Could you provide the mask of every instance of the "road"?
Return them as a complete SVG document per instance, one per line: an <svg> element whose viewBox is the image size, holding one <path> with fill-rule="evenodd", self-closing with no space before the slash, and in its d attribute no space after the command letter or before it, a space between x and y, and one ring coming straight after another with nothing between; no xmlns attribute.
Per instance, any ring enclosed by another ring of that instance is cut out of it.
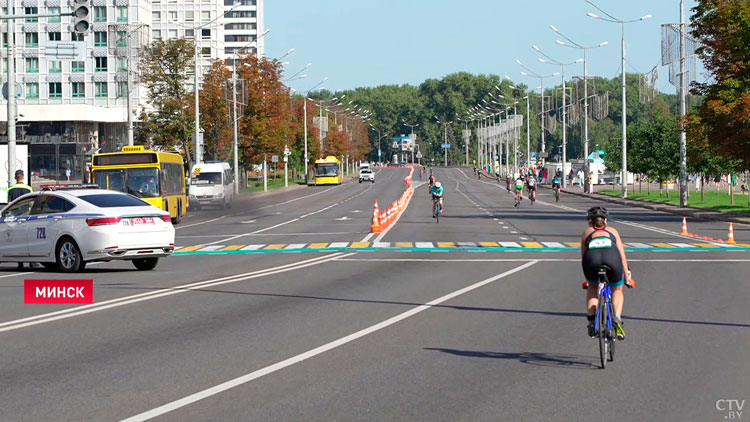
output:
<svg viewBox="0 0 750 422"><path fill-rule="evenodd" d="M598 370L598 344L586 336L579 252L574 248L585 226L585 209L601 202L564 194L558 204L547 190L540 190L538 202L514 208L512 196L494 181L475 179L470 169L435 169L446 190L445 213L438 224L430 216L431 201L416 173L414 196L396 224L380 235L369 234L373 201L383 207L402 195L407 169L382 169L375 184L350 182L334 187L308 187L240 199L231 210L204 210L190 213L177 228L177 252L149 272L136 272L129 263L90 264L82 275L70 276L44 270L21 272L6 263L0 267L0 334L2 338L0 404L6 421L333 421L423 420L428 421L562 421L566 420L679 421L726 420L728 400L750 400L750 366L745 362L750 341L750 227L735 225L735 238L748 247L732 248L679 235L682 217L605 203L630 252L636 289L626 291L624 318L628 337L617 346L616 361ZM24 278L93 278L94 305L23 305ZM727 223L689 220L690 233L726 239Z"/></svg>

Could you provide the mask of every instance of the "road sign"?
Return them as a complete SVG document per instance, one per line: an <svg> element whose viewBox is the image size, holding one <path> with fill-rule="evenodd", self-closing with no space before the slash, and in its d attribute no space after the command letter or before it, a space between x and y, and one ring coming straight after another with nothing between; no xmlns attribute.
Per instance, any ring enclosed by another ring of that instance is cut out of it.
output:
<svg viewBox="0 0 750 422"><path fill-rule="evenodd" d="M291 154L291 152L287 146L285 146L284 153L285 156L287 156Z"/></svg>
<svg viewBox="0 0 750 422"><path fill-rule="evenodd" d="M537 158L537 154L538 153L534 152L529 153L531 154L531 160L536 160Z"/></svg>
<svg viewBox="0 0 750 422"><path fill-rule="evenodd" d="M421 152L420 152L416 154L416 158L419 159L423 158L422 157L422 156Z"/></svg>
<svg viewBox="0 0 750 422"><path fill-rule="evenodd" d="M275 163L279 162L279 156L275 155L273 155L272 158L272 162Z"/></svg>
<svg viewBox="0 0 750 422"><path fill-rule="evenodd" d="M381 149L378 149L378 157L381 157L382 153Z"/></svg>
<svg viewBox="0 0 750 422"><path fill-rule="evenodd" d="M549 153L547 152L539 152L539 158L547 158L549 157Z"/></svg>
<svg viewBox="0 0 750 422"><path fill-rule="evenodd" d="M442 143L441 148L449 148L452 146L449 144L443 144Z"/></svg>

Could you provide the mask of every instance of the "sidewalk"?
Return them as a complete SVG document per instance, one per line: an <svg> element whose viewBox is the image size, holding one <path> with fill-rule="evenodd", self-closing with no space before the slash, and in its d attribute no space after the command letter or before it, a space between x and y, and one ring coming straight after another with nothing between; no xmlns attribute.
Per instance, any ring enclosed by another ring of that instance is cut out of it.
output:
<svg viewBox="0 0 750 422"><path fill-rule="evenodd" d="M587 194L577 190L573 190L567 188L562 190L563 193L621 205L638 207L665 212L687 217L717 221L730 222L741 224L750 225L750 215L742 213L714 210L692 207L682 207L675 205L664 203L641 200L625 199L597 193ZM543 187L550 189L547 185Z"/></svg>

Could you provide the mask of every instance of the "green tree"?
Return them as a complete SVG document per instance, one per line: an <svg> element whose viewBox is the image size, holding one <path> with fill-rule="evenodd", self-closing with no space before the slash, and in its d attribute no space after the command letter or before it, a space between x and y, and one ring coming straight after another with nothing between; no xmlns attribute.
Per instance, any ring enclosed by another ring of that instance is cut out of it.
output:
<svg viewBox="0 0 750 422"><path fill-rule="evenodd" d="M646 174L656 179L661 185L675 176L679 171L679 139L680 135L676 117L663 107L654 107L650 116L642 118L630 125L628 130L629 148L628 157L630 161L629 170Z"/></svg>

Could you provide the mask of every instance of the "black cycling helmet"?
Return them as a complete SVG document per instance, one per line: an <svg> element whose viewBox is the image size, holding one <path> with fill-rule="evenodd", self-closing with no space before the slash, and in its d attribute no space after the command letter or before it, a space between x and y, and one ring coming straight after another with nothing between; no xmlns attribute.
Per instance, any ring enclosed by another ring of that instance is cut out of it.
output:
<svg viewBox="0 0 750 422"><path fill-rule="evenodd" d="M596 206L591 208L587 211L587 217L589 221L593 221L599 218L606 219L608 216L608 212L606 208L600 206Z"/></svg>

